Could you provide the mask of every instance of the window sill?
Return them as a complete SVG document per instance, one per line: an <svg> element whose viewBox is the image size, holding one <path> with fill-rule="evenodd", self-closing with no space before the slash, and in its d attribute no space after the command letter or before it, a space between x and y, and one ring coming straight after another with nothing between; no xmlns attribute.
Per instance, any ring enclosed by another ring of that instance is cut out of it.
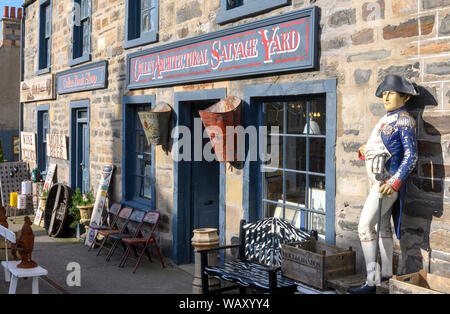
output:
<svg viewBox="0 0 450 314"><path fill-rule="evenodd" d="M75 59L71 59L68 64L68 65L72 67L83 63L91 61L91 56L92 55L88 54L81 57Z"/></svg>
<svg viewBox="0 0 450 314"><path fill-rule="evenodd" d="M126 200L122 199L121 201L122 205L131 207L134 209L138 209L148 211L154 210L153 202L150 200L146 200L139 198L134 198L130 200Z"/></svg>
<svg viewBox="0 0 450 314"><path fill-rule="evenodd" d="M37 70L36 73L37 76L44 74L50 73L51 72L51 68L50 66L42 69Z"/></svg>
<svg viewBox="0 0 450 314"><path fill-rule="evenodd" d="M283 6L290 4L291 0L261 0L259 1L253 1L236 8L228 10L222 7L221 12L217 15L216 20L216 24L223 24L235 21L239 19L247 17L261 13Z"/></svg>
<svg viewBox="0 0 450 314"><path fill-rule="evenodd" d="M150 32L150 33L143 36L142 37L131 40L126 40L123 44L123 49L127 49L148 44L154 43L158 41L158 34L155 32Z"/></svg>

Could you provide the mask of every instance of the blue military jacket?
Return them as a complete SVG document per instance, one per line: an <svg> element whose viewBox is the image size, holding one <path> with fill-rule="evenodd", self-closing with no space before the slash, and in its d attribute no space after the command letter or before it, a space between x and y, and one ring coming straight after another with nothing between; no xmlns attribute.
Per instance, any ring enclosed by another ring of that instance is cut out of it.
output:
<svg viewBox="0 0 450 314"><path fill-rule="evenodd" d="M399 196L393 208L392 213L394 221L397 238L400 239L400 230L402 213L405 205L406 186L405 181L407 177L414 169L418 158L416 135L416 125L415 120L406 110L404 106L396 110L387 113L388 116L392 115L396 115L395 119L391 120L392 122L382 126L381 137L383 142L391 156L386 163L386 168L391 176L386 183L392 186L395 190L399 192Z"/></svg>

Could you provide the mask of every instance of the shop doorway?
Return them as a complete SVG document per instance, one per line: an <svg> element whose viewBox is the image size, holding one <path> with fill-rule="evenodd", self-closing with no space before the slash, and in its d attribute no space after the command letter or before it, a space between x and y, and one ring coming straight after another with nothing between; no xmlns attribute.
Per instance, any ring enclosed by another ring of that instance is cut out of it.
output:
<svg viewBox="0 0 450 314"><path fill-rule="evenodd" d="M90 188L89 153L89 109L86 102L77 102L71 104L72 110L71 146L71 185L72 189L80 188L81 192L87 192Z"/></svg>
<svg viewBox="0 0 450 314"><path fill-rule="evenodd" d="M174 161L174 261L178 264L185 264L194 262L193 250L191 243L194 229L203 228L217 228L221 243L224 243L225 223L225 164L220 163L216 160L210 161L205 158L204 153L194 149L199 146L203 149L210 142L209 138L203 138L204 129L198 111L206 108L226 97L226 89L176 93L174 102L175 120L176 125L186 127L191 131L190 137L191 149L189 160Z"/></svg>
<svg viewBox="0 0 450 314"><path fill-rule="evenodd" d="M219 188L220 166L218 160L206 161L202 153L201 160L194 160L194 152L192 152L191 171L191 213L192 217L191 224L191 230L202 228L219 228ZM198 111L205 109L217 101L202 101L185 104L191 108L191 127L196 123L199 129L201 125L201 133L197 134L191 138L191 147L195 148L194 141L200 141L200 139L194 139L195 136L203 135L205 129L203 125L199 123L200 119ZM210 140L203 137L201 148L205 147Z"/></svg>

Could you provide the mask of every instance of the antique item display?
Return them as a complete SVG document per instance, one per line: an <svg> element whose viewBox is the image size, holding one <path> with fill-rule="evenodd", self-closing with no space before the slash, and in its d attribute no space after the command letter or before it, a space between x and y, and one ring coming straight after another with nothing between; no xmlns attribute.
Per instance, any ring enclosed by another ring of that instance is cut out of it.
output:
<svg viewBox="0 0 450 314"><path fill-rule="evenodd" d="M25 215L24 224L21 230L21 234L19 238L16 243L16 250L18 251L21 258L21 263L18 264L17 268L34 268L38 266L31 258L32 253L34 246L34 234L31 228L32 223L29 217Z"/></svg>
<svg viewBox="0 0 450 314"><path fill-rule="evenodd" d="M56 168L56 164L50 164L48 168L48 169L45 182L43 188L43 192L48 192L52 186L53 184L53 177L55 173ZM42 198L39 199L38 207L36 213L34 223L36 225L40 225L42 215L46 205L46 201L47 197L45 197L45 200Z"/></svg>
<svg viewBox="0 0 450 314"><path fill-rule="evenodd" d="M22 181L29 180L29 168L27 163L23 162L7 162L3 163L0 163L0 188L2 204L3 206L7 206L10 202L10 198L11 192L17 192L21 191Z"/></svg>
<svg viewBox="0 0 450 314"><path fill-rule="evenodd" d="M172 112L172 108L168 104L164 102L159 102L157 106L148 112L139 112L138 114L147 139L148 143L152 145L162 145L167 144L169 140L170 126L170 121Z"/></svg>
<svg viewBox="0 0 450 314"><path fill-rule="evenodd" d="M107 165L103 167L103 171L101 176L92 214L90 221L90 225L93 224L99 225L105 205L105 203L107 200L108 191L110 183L114 169L114 165ZM90 246L96 237L98 231L93 229L89 228L85 242L86 245Z"/></svg>
<svg viewBox="0 0 450 314"><path fill-rule="evenodd" d="M367 280L359 287L353 287L349 289L349 293L360 294L375 293L377 284L393 276L393 243L390 218L393 217L397 238L400 239L400 230L402 213L404 209L406 189L406 179L415 167L418 157L416 135L416 121L407 111L405 105L410 98L418 94L414 85L402 77L395 75L387 75L377 89L376 96L382 98L387 113L382 117L373 130L366 144L359 149L359 158L365 161L371 189L362 210L358 227L359 236L366 264ZM382 266L380 273L377 257L379 247ZM379 226L376 231L375 225Z"/></svg>
<svg viewBox="0 0 450 314"><path fill-rule="evenodd" d="M234 127L241 125L241 109L242 100L234 96L230 96L211 106L204 110L199 111L200 116L210 139L217 158L219 162L232 162L237 161L237 149L238 145L237 140L237 136L234 131ZM227 140L230 135L234 137L233 144L235 145L228 145Z"/></svg>

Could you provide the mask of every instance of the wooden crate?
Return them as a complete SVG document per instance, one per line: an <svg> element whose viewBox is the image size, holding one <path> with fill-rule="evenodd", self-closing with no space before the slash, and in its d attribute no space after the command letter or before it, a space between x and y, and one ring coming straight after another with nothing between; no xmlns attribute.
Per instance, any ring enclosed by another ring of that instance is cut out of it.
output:
<svg viewBox="0 0 450 314"><path fill-rule="evenodd" d="M425 270L421 270L421 271L414 273L401 276L393 276L389 281L389 293L392 294L446 294L450 293L450 279L445 277L429 274Z"/></svg>
<svg viewBox="0 0 450 314"><path fill-rule="evenodd" d="M356 262L356 253L351 250L345 250L335 246L313 240L297 242L282 245L281 253L282 255L281 269L283 275L290 278L320 289L325 289L327 286L327 280L354 274Z"/></svg>

